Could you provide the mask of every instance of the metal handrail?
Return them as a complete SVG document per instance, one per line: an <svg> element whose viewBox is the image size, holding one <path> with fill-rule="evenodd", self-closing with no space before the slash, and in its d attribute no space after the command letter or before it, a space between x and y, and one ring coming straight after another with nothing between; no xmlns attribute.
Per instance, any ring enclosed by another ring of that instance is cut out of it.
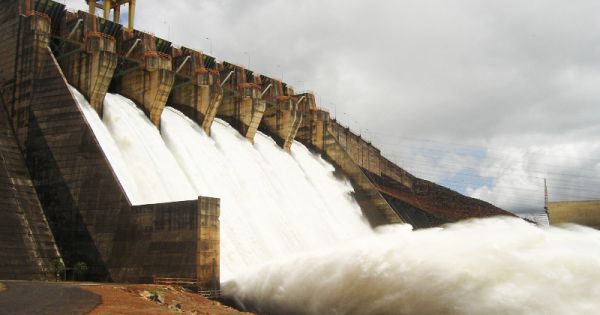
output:
<svg viewBox="0 0 600 315"><path fill-rule="evenodd" d="M187 286L191 286L195 287L195 292L207 298L216 298L221 296L222 290L207 290L199 287L198 279L193 278L189 278L167 277L157 277L153 276L153 284L166 285L174 285Z"/></svg>

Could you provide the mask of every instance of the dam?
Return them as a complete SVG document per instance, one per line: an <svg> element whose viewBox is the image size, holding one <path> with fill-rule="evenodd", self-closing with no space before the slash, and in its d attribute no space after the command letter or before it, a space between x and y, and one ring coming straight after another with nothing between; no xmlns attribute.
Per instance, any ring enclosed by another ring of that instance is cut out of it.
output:
<svg viewBox="0 0 600 315"><path fill-rule="evenodd" d="M50 275L52 261L63 260L67 266L81 260L90 265L90 279L120 281L149 281L153 276L203 278L203 283L218 283L220 234L218 216L229 217L220 210L223 204L229 209L258 209L288 205L297 213L308 208L337 207L352 198L351 211L358 209L371 226L407 222L417 228L433 226L466 218L508 213L484 202L466 197L440 186L417 178L383 157L378 149L328 116L328 112L318 108L314 95L309 93L296 94L286 83L185 47L177 47L167 41L84 11L70 12L58 1L2 1L2 79L3 124L7 137L4 179L29 185L15 187L18 196L3 199L15 201L11 215L22 223L9 228L28 231L18 254L36 263L37 271L21 276L37 278ZM310 156L325 165L325 173L303 184L306 195L295 193L282 194L282 186L298 184L284 180L304 167L289 159ZM344 178L341 191L315 188L333 171ZM275 172L281 182L270 189L254 190L256 181ZM260 158L277 149L288 155L277 164L261 165ZM208 156L201 145L191 143L192 138L212 150L226 140L232 146ZM226 135L224 129L235 130L244 141ZM226 173L207 178L214 167ZM218 180L238 178L237 183L220 184ZM90 0L91 6L112 9ZM238 159L245 155L256 162ZM177 132L186 125L189 130ZM251 220L240 216L238 221ZM254 147L260 152L249 152Z"/></svg>
<svg viewBox="0 0 600 315"><path fill-rule="evenodd" d="M472 218L513 215L484 201L470 198L409 173L382 155L380 150L320 109L313 93L297 93L284 82L135 29L134 24L135 1L89 1L90 12L67 10L63 4L49 0L1 0L0 94L0 113L2 172L0 244L0 279L53 279L57 263L68 267L83 261L89 266L88 280L141 283L150 283L157 277L195 279L201 291L233 294L242 304L263 301L262 310L281 310L256 294L275 296L281 290L313 301L311 313L328 313L331 296L304 296L302 278L315 282L332 274L343 284L352 277L386 284L371 291L382 298L402 292L386 276L395 276L426 292L429 288L416 284L432 274L396 274L400 269L413 270L426 261L450 287L461 281L450 270L445 278L442 266L480 250L494 256L516 245L497 236L514 232L517 238L547 245L559 237L553 232L536 232L535 228L515 218L493 218L480 225L472 222L446 230L438 226ZM464 265L484 282L494 277L489 268L521 267L529 257L548 265L550 258L525 249L523 258L480 267L477 259L466 259ZM385 302L356 305L345 303L356 312L388 312L399 305ZM124 2L130 5L128 28L109 18L109 11L119 9ZM427 305L398 298L398 302L434 312L446 311L442 302ZM467 227L498 247L488 248L466 231ZM393 254L401 237L405 261ZM564 233L577 242L586 238L574 231ZM463 240L470 245L450 251L455 245L452 240ZM339 292L334 283L323 283L321 289ZM595 257L581 257L581 265L593 265ZM285 309L298 312L303 305L290 303ZM390 257L390 264L376 265L382 256ZM581 248L595 247L593 242L581 241ZM260 268L273 282L263 283ZM526 271L546 280L535 268ZM423 255L419 248L428 244L432 247ZM493 309L495 301L478 306ZM102 7L103 17L91 13ZM362 297L376 299L369 290ZM472 293L473 287L455 291ZM461 305L465 311L473 310L471 305ZM346 261L349 256L359 257L358 261ZM590 279L600 279L592 270Z"/></svg>

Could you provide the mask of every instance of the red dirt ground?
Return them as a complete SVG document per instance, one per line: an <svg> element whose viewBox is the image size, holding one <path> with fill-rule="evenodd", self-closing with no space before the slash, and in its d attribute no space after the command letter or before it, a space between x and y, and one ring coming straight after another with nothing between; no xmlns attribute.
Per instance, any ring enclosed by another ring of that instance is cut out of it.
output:
<svg viewBox="0 0 600 315"><path fill-rule="evenodd" d="M101 296L102 300L102 304L93 309L90 314L94 315L117 314L133 315L134 314L144 315L163 314L213 314L219 315L240 314L252 314L250 313L244 313L223 305L218 302L207 299L199 295L188 292L181 288L174 286L152 285L132 285L110 284L101 284L97 285L81 285L82 288ZM146 297L144 297L156 291L159 295L164 296L164 303L155 302ZM179 310L175 305L180 304Z"/></svg>

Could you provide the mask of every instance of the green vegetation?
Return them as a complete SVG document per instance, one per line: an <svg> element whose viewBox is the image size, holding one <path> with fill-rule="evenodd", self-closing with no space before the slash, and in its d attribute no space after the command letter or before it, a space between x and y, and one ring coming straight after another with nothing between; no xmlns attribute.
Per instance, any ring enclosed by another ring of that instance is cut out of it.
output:
<svg viewBox="0 0 600 315"><path fill-rule="evenodd" d="M163 289L157 288L149 291L150 295L149 299L158 303L163 304L165 301L165 293Z"/></svg>
<svg viewBox="0 0 600 315"><path fill-rule="evenodd" d="M88 269L87 263L80 261L74 264L73 268L75 280L80 280L84 279L84 276Z"/></svg>

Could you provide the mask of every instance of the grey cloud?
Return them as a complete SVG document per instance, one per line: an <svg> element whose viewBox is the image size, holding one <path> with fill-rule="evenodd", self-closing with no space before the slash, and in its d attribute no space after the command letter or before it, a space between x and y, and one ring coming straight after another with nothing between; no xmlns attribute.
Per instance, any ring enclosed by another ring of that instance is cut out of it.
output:
<svg viewBox="0 0 600 315"><path fill-rule="evenodd" d="M219 59L247 66L249 54L251 68L259 73L282 78L300 90L309 89L316 92L322 104L355 130L367 130L389 135L411 136L442 141L476 144L486 147L504 145L528 152L533 145L564 145L583 140L592 145L598 141L600 114L600 18L600 2L589 0L576 1L460 0L345 1L339 0L270 1L222 0L185 0L171 1L145 0L139 2L137 26L167 38L166 22L171 28L170 39L175 43L208 51L212 41L214 55ZM383 151L393 154L400 147L382 144ZM582 155L593 154L583 149Z"/></svg>

